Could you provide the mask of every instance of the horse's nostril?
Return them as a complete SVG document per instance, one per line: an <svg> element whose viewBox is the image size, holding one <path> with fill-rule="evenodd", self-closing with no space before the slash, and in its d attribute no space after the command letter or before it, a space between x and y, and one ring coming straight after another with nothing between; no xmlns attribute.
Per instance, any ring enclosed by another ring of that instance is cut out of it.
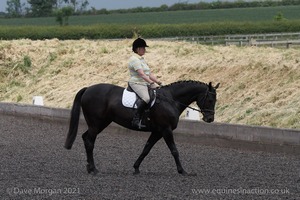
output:
<svg viewBox="0 0 300 200"><path fill-rule="evenodd" d="M204 117L201 119L205 122L210 123L214 121L214 118L212 117Z"/></svg>

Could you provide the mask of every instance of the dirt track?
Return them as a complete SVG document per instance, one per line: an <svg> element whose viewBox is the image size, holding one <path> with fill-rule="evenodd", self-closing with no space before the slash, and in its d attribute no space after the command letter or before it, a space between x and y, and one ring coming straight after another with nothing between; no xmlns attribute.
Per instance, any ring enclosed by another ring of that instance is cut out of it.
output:
<svg viewBox="0 0 300 200"><path fill-rule="evenodd" d="M1 154L0 160L1 164L0 199L300 199L300 161L299 156L289 156L259 152L242 151L204 146L199 145L194 140L192 144L185 139L175 138L183 165L188 172L198 173L196 177L184 177L177 174L174 161L167 147L163 141L159 141L141 165L141 174L137 176L132 175L134 162L140 154L149 134L133 134L127 135L103 133L98 136L95 147L95 161L100 173L96 176L88 175L85 168L86 160L83 144L79 134L71 151L65 150L63 146L68 126L66 122L16 117L0 115L0 130L1 138L0 142ZM80 127L81 134L84 127Z"/></svg>

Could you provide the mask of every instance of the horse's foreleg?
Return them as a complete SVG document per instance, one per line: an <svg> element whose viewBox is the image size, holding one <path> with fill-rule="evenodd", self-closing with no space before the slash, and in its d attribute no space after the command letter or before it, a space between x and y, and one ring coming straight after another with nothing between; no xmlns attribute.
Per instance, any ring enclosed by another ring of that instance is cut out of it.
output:
<svg viewBox="0 0 300 200"><path fill-rule="evenodd" d="M157 141L161 139L162 137L162 135L160 133L152 132L143 150L141 154L134 164L134 168L135 170L134 174L138 174L140 173L139 168L140 165L143 160L148 154Z"/></svg>
<svg viewBox="0 0 300 200"><path fill-rule="evenodd" d="M89 131L86 131L82 136L84 143L86 151L87 157L87 169L88 173L98 174L98 171L95 166L94 162L93 153L94 145L96 138L97 134L90 134Z"/></svg>
<svg viewBox="0 0 300 200"><path fill-rule="evenodd" d="M185 175L187 174L183 168L180 161L179 157L179 153L177 149L174 141L173 134L172 130L165 130L163 134L163 137L173 156L175 160L177 168L178 173Z"/></svg>

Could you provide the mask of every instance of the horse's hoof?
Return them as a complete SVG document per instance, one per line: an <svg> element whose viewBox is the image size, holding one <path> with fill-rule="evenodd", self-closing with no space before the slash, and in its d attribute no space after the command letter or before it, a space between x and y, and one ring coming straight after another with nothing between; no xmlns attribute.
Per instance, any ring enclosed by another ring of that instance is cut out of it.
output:
<svg viewBox="0 0 300 200"><path fill-rule="evenodd" d="M134 170L133 175L137 175L141 173L140 172L138 169L135 169L135 172Z"/></svg>
<svg viewBox="0 0 300 200"><path fill-rule="evenodd" d="M99 171L96 169L92 170L89 170L88 173L92 175L97 175Z"/></svg>
<svg viewBox="0 0 300 200"><path fill-rule="evenodd" d="M186 171L182 170L178 170L178 173L184 176L188 174Z"/></svg>
<svg viewBox="0 0 300 200"><path fill-rule="evenodd" d="M96 175L99 171L94 167L89 167L91 166L87 165L87 169L88 173L92 175Z"/></svg>

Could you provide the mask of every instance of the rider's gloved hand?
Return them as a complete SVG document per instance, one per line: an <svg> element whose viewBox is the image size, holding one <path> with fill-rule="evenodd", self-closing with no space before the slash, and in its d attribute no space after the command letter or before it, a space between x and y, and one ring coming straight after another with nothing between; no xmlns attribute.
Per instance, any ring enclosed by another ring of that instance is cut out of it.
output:
<svg viewBox="0 0 300 200"><path fill-rule="evenodd" d="M150 88L154 89L160 86L156 83L154 82L150 84Z"/></svg>

